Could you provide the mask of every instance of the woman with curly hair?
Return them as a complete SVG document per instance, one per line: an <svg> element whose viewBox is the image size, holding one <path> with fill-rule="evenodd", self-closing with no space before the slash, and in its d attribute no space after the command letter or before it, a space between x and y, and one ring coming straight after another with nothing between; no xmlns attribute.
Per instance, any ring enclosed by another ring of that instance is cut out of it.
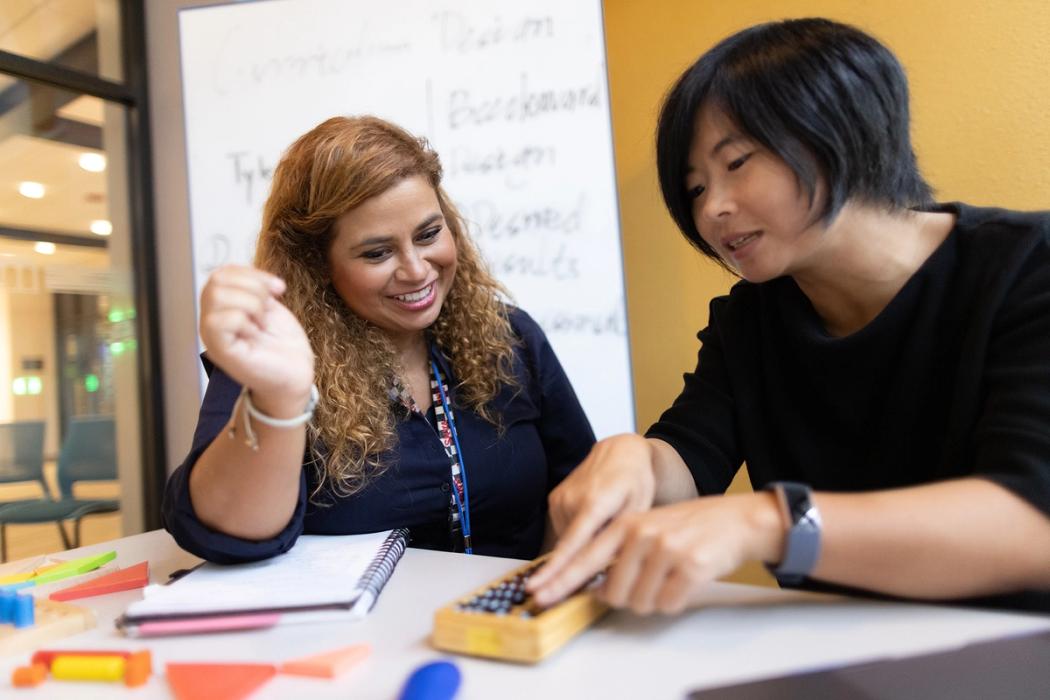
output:
<svg viewBox="0 0 1050 700"><path fill-rule="evenodd" d="M544 540L547 495L587 453L595 436L565 375L541 329L527 314L500 301L504 290L488 271L440 183L442 171L436 153L399 127L374 117L329 119L295 141L278 164L264 212L254 267L228 266L214 271L201 294L200 327L210 379L189 456L167 482L163 512L166 527L183 548L214 562L258 560L287 551L300 534L351 534L408 526L413 546L521 558L536 557Z"/></svg>

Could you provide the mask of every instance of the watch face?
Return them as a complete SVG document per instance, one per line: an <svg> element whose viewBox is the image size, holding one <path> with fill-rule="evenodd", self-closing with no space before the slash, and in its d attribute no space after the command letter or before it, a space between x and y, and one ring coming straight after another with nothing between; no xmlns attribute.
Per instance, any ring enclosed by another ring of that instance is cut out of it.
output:
<svg viewBox="0 0 1050 700"><path fill-rule="evenodd" d="M819 515L811 500L809 487L799 484L784 483L783 487L790 521L795 526L816 529L820 528L820 522Z"/></svg>

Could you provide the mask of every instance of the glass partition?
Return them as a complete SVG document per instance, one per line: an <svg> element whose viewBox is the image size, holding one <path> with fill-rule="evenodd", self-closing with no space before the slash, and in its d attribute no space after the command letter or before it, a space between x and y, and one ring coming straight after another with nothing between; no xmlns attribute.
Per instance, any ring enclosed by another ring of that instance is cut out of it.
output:
<svg viewBox="0 0 1050 700"><path fill-rule="evenodd" d="M113 442L106 453L116 456L106 479L73 484L73 497L113 499L142 490L140 437L141 421L136 323L127 176L126 115L124 106L86 95L2 75L8 86L0 89L0 425L43 421L44 489L36 482L5 483L0 468L0 502L29 498L62 498L60 473L76 457L67 445L71 423L90 424L96 419L114 418L116 430L98 438ZM8 560L61 550L64 541L54 521L35 523L12 521L6 526ZM120 512L87 517L81 528L83 544L122 536L125 519ZM72 537L72 523L67 523L67 534Z"/></svg>
<svg viewBox="0 0 1050 700"><path fill-rule="evenodd" d="M108 58L120 56L121 51L119 31L121 3L117 0L4 0L0 5L0 50L118 82L124 79L121 62ZM0 76L0 93L5 89L10 80Z"/></svg>

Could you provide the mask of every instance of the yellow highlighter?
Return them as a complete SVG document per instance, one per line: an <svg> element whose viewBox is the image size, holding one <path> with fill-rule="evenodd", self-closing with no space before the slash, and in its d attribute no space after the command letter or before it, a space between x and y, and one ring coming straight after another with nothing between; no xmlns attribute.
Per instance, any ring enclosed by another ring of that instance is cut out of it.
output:
<svg viewBox="0 0 1050 700"><path fill-rule="evenodd" d="M32 571L15 574L7 575L0 577L0 586L23 583L31 579L38 574L36 571Z"/></svg>
<svg viewBox="0 0 1050 700"><path fill-rule="evenodd" d="M0 585L5 585L22 583L34 578L39 575L64 565L68 562L59 561L57 562L43 564L29 571L7 575L0 577Z"/></svg>
<svg viewBox="0 0 1050 700"><path fill-rule="evenodd" d="M76 681L98 681L111 682L120 681L124 678L125 672L126 660L124 656L98 656L59 655L54 658L51 665L51 676L57 680Z"/></svg>

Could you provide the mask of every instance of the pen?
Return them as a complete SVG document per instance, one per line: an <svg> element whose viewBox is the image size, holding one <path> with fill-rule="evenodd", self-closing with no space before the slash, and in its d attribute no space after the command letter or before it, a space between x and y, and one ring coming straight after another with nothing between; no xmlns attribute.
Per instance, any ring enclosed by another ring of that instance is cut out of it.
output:
<svg viewBox="0 0 1050 700"><path fill-rule="evenodd" d="M191 567L177 570L171 572L165 585L170 584L191 573L204 565L205 561L201 561L201 562Z"/></svg>

